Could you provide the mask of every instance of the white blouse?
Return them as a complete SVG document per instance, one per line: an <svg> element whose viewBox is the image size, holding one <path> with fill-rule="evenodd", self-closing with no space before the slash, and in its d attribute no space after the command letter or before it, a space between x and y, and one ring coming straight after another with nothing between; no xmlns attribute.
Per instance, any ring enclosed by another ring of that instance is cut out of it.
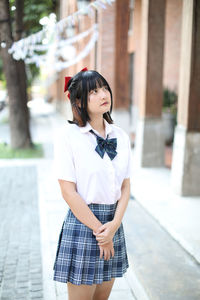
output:
<svg viewBox="0 0 200 300"><path fill-rule="evenodd" d="M110 134L108 138L117 138L117 154L112 161L106 152L102 160L101 156L95 151L97 144L96 136L90 131L92 129L98 135L102 137L99 132L92 128L89 122L83 127L79 127L78 125L68 123L62 128L54 134L54 170L56 178L76 183L76 189L79 194L87 204L93 203L106 204L112 204L118 201L121 196L121 186L124 179L130 177L132 173L132 161L130 140L128 134L121 128L114 124L110 124L104 119L106 134Z"/></svg>

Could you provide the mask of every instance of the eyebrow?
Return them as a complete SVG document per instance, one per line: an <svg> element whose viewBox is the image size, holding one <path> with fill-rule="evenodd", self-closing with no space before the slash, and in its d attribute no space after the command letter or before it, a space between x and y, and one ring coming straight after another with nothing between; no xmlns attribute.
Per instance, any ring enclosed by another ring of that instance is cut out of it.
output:
<svg viewBox="0 0 200 300"><path fill-rule="evenodd" d="M108 88L108 86L106 84L100 87L95 87L95 88L90 90L89 93L89 95L92 91L97 90L101 88L105 88L103 87Z"/></svg>

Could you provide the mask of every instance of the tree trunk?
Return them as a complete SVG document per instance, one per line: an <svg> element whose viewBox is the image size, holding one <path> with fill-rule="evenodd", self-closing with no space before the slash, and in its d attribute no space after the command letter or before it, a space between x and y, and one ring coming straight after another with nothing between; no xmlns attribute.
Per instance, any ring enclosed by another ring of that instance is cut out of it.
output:
<svg viewBox="0 0 200 300"><path fill-rule="evenodd" d="M17 65L17 70L19 75L20 85L20 89L22 94L22 98L21 98L24 103L25 108L26 110L25 112L26 114L28 126L29 124L30 117L29 112L29 110L27 106L28 99L27 90L27 78L26 73L25 64L23 60L18 60L20 61L16 61ZM15 16L15 29L14 40L16 41L20 40L23 36L24 26L23 22L24 12L24 0L16 0L15 3L16 7Z"/></svg>
<svg viewBox="0 0 200 300"><path fill-rule="evenodd" d="M13 41L11 27L9 5L9 0L0 0L0 31L1 43L3 42L7 43L5 48L0 47L0 53L2 58L4 71L6 80L9 100L9 117L11 144L11 148L21 148L32 147L32 145L29 128L29 123L27 111L27 105L25 102L23 97L24 93L21 89L20 78L18 72L17 63L8 52L8 50L12 44Z"/></svg>

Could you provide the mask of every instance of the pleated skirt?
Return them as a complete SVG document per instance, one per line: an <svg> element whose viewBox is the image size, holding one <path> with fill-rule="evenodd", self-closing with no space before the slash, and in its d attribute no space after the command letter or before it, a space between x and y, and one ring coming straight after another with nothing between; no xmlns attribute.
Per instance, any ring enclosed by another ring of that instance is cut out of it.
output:
<svg viewBox="0 0 200 300"><path fill-rule="evenodd" d="M63 223L58 242L56 256L53 268L54 270L54 280L65 283L70 282L76 285L87 284L85 285L100 284L104 281L109 281L114 277L122 277L129 266L125 239L123 226L122 222L114 236L113 241L115 255L108 260L104 260L104 257L100 258L100 250L96 238L93 234L92 230L78 220L69 207L69 209ZM114 204L100 204L90 203L88 206L99 220L103 224L113 220L118 201Z"/></svg>

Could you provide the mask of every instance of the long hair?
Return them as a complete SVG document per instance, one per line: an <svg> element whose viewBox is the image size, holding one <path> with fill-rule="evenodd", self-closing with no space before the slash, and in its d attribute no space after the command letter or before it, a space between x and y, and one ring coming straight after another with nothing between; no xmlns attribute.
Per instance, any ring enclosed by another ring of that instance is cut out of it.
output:
<svg viewBox="0 0 200 300"><path fill-rule="evenodd" d="M73 121L67 121L70 123L74 123L81 127L85 126L90 119L87 109L88 97L89 92L97 88L105 86L110 93L111 97L111 102L110 111L103 114L103 118L110 124L114 123L111 117L111 115L113 104L112 92L110 86L106 80L101 74L94 70L89 70L87 71L82 71L78 72L75 76L70 79L68 83L68 90L70 94L70 100L72 111L73 117ZM78 103L81 103L81 109L78 105Z"/></svg>

